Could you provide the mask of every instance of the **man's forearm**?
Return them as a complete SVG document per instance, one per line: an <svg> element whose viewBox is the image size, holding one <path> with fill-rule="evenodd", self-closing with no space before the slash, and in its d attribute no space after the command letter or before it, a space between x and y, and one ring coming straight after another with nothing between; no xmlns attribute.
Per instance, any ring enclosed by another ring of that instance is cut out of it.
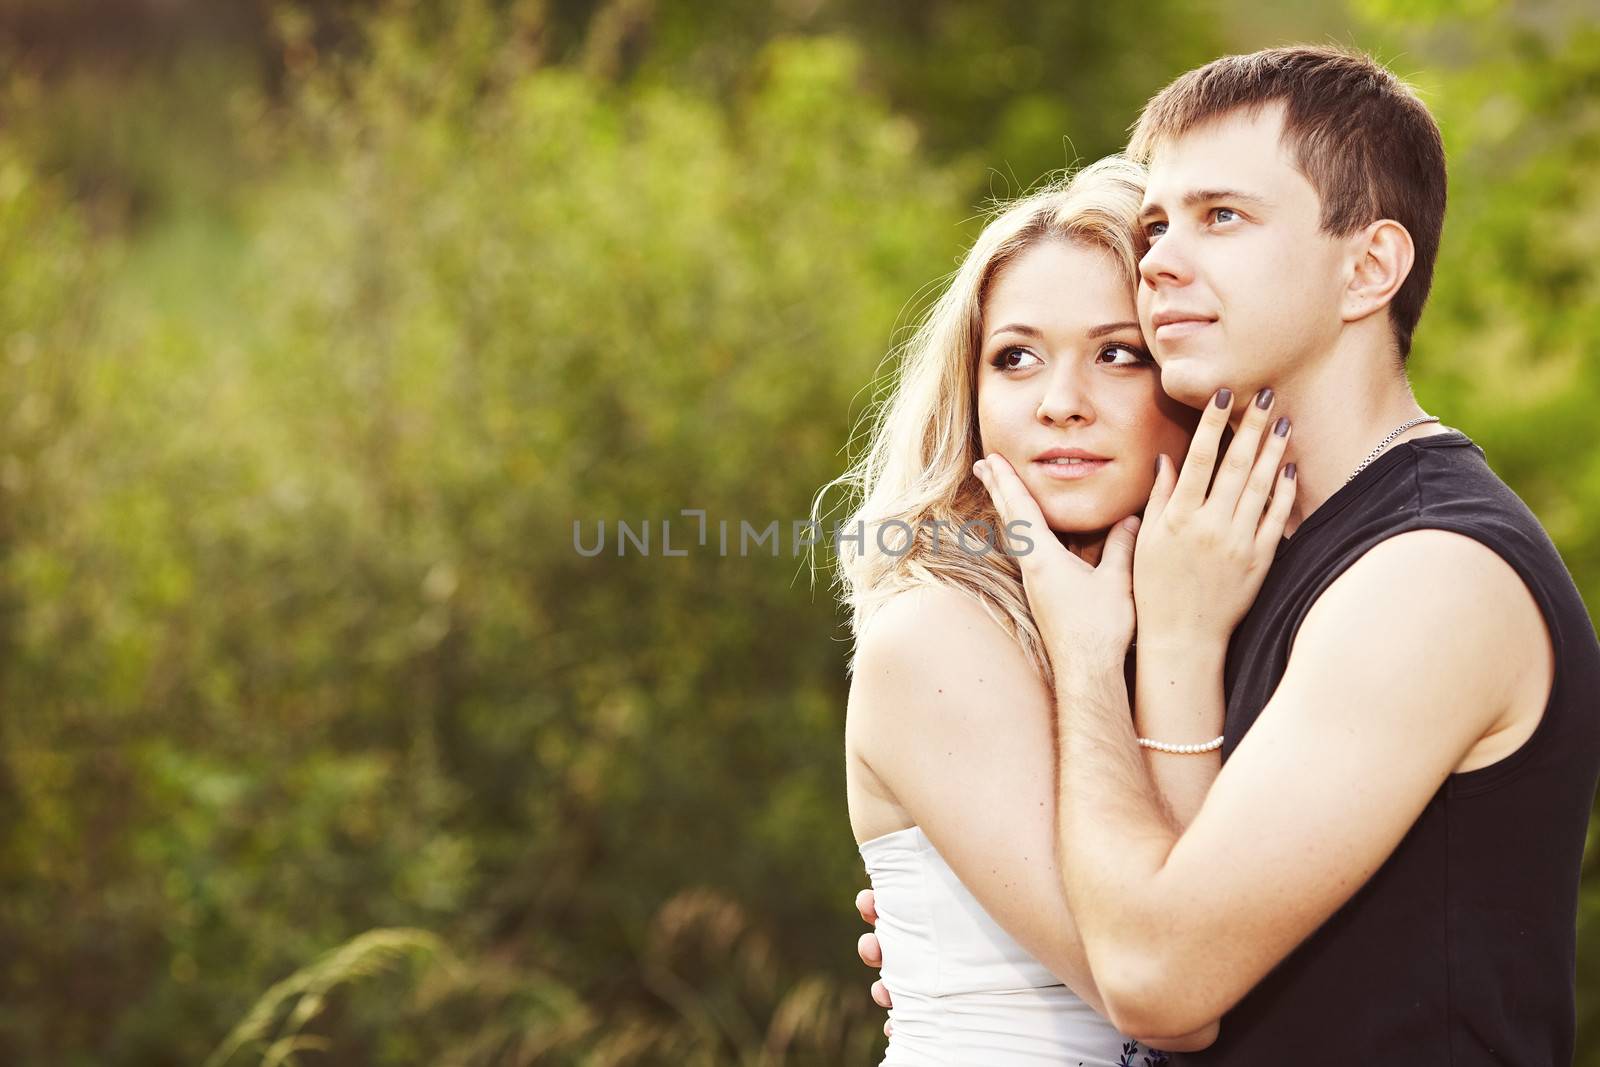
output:
<svg viewBox="0 0 1600 1067"><path fill-rule="evenodd" d="M1056 694L1060 744L1058 828L1064 886L1091 968L1115 1023L1121 1006L1135 1000L1150 979L1148 969L1160 965L1145 951L1155 920L1146 891L1165 863L1181 830L1170 820L1136 741L1123 671L1111 661L1075 661L1069 656L1057 657Z"/></svg>
<svg viewBox="0 0 1600 1067"><path fill-rule="evenodd" d="M1141 632L1138 641L1134 724L1137 735L1175 744L1189 744L1210 741L1221 733L1224 714L1223 675L1226 647L1224 642L1193 640ZM1141 748L1140 752L1172 823L1181 831L1193 820L1221 766L1221 751L1175 754Z"/></svg>
<svg viewBox="0 0 1600 1067"><path fill-rule="evenodd" d="M1181 831L1168 817L1160 795L1137 745L1122 670L1110 664L1073 664L1069 658L1056 675L1057 716L1060 736L1059 827L1068 891L1082 896L1096 926L1103 925L1102 909L1114 910L1127 885L1160 869ZM1080 901L1071 900L1076 913Z"/></svg>

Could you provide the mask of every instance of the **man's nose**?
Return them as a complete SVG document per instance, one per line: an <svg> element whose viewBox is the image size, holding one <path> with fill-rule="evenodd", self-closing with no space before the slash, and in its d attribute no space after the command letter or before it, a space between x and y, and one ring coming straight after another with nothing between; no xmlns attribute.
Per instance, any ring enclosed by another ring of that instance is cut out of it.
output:
<svg viewBox="0 0 1600 1067"><path fill-rule="evenodd" d="M1092 377L1079 359L1066 359L1058 362L1052 370L1038 408L1037 414L1041 422L1058 425L1073 422L1092 422L1094 418L1092 395Z"/></svg>
<svg viewBox="0 0 1600 1067"><path fill-rule="evenodd" d="M1144 283L1154 289L1166 286L1180 286L1188 283L1193 276L1180 239L1170 232L1156 239L1139 262L1139 272Z"/></svg>

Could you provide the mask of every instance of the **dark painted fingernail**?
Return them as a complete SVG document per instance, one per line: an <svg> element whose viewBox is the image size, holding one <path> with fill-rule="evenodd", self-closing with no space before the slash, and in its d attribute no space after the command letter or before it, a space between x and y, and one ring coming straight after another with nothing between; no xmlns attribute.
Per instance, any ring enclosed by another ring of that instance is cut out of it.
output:
<svg viewBox="0 0 1600 1067"><path fill-rule="evenodd" d="M1269 387L1262 389L1258 394L1255 401L1257 407L1264 410L1272 404L1274 397L1274 391Z"/></svg>
<svg viewBox="0 0 1600 1067"><path fill-rule="evenodd" d="M1232 392L1228 387L1222 387L1217 393L1215 399L1216 406L1220 408L1224 408L1228 407L1232 399Z"/></svg>
<svg viewBox="0 0 1600 1067"><path fill-rule="evenodd" d="M1275 421L1273 429L1274 434L1281 437L1287 436L1290 424L1287 417L1281 417Z"/></svg>
<svg viewBox="0 0 1600 1067"><path fill-rule="evenodd" d="M1297 471L1295 463L1291 462L1285 466L1284 471L1285 477L1292 480L1296 477Z"/></svg>

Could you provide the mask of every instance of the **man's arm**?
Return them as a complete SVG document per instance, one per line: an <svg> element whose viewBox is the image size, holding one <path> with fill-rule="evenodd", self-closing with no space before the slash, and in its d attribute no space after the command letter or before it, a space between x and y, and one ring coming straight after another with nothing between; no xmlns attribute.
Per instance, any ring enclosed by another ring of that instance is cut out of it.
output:
<svg viewBox="0 0 1600 1067"><path fill-rule="evenodd" d="M1443 783L1478 740L1511 714L1538 714L1554 672L1543 615L1514 570L1491 549L1463 535L1424 529L1392 537L1365 554L1321 596L1300 628L1285 675L1273 697L1216 778L1191 824L1181 832L1168 820L1134 739L1122 674L1109 656L1088 657L1052 646L1061 734L1060 828L1066 889L1110 1018L1122 1029L1183 1031L1217 1019L1354 894L1387 858Z"/></svg>

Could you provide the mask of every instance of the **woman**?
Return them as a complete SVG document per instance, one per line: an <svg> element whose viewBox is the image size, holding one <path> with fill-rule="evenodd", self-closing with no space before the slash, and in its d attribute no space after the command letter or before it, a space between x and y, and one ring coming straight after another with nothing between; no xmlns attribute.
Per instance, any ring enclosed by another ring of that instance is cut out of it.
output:
<svg viewBox="0 0 1600 1067"><path fill-rule="evenodd" d="M988 225L907 347L894 394L878 419L865 458L840 480L859 491L861 502L845 529L867 531L855 552L840 555L840 583L856 637L846 735L848 796L852 825L876 895L877 930L894 1007L887 1064L1103 1065L1160 1063L1165 1056L1108 1023L1066 903L1055 861L1051 674L1013 557L1027 545L1002 528L973 462L996 452L1016 469L1055 536L1087 563L1097 564L1109 530L1150 501L1159 458L1184 454L1199 415L1164 395L1134 308L1142 171L1125 160L1109 158L1010 206ZM1194 1035L1150 1035L1155 1048L1196 1049L1215 1040L1215 1026Z"/></svg>

